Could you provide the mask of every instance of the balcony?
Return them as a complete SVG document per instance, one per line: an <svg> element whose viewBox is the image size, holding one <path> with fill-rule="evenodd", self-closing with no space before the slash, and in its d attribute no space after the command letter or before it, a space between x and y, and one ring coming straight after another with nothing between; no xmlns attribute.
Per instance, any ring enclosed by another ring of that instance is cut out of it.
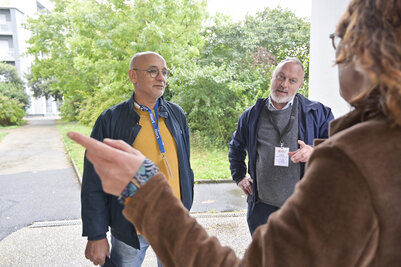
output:
<svg viewBox="0 0 401 267"><path fill-rule="evenodd" d="M15 58L14 51L7 50L5 51L0 51L0 61L7 61L7 62L11 61L15 61Z"/></svg>
<svg viewBox="0 0 401 267"><path fill-rule="evenodd" d="M10 23L6 23L4 24L0 24L0 35L12 35L12 24Z"/></svg>

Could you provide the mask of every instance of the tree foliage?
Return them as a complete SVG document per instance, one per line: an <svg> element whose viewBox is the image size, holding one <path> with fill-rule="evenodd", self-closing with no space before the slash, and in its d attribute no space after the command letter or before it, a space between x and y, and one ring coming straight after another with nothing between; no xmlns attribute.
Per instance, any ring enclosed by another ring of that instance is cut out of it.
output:
<svg viewBox="0 0 401 267"><path fill-rule="evenodd" d="M46 79L42 79L40 78L34 79L31 73L30 73L26 75L26 79L28 80L28 87L30 87L31 88L33 92L33 96L38 98L40 97L44 97L48 100L51 96L52 97L57 101L62 101L63 98L59 91L53 91L50 86L54 81L54 77L53 79L48 78Z"/></svg>
<svg viewBox="0 0 401 267"><path fill-rule="evenodd" d="M213 26L206 26L206 0L111 0L107 1L93 0L55 0L55 8L51 13L43 14L29 20L27 27L33 34L29 42L31 46L28 53L36 57L29 82L36 95L63 97L62 115L71 120L77 119L86 124L92 124L103 110L129 97L133 89L127 76L129 60L137 52L150 50L160 53L166 60L169 68L173 70L173 76L169 81L165 96L182 106L188 117L190 130L202 139L205 143L218 146L227 145L235 128L239 115L258 98L268 96L272 70L278 62L289 56L297 57L304 63L306 72L306 82L301 93L307 95L309 56L309 21L296 17L293 12L279 8L273 9L267 8L253 16L247 16L243 22L233 22L228 16L216 15Z"/></svg>
<svg viewBox="0 0 401 267"><path fill-rule="evenodd" d="M306 80L308 79L310 22L306 19L298 18L291 10L284 10L279 7L274 9L267 8L253 16L247 16L243 22L232 22L229 18L221 16L217 16L214 25L205 29L204 33L206 40L199 63L203 65L214 64L220 65L222 64L232 66L239 72L250 69L257 69L269 80L272 71L278 62L288 57L296 57L304 64L306 72L305 75Z"/></svg>
<svg viewBox="0 0 401 267"><path fill-rule="evenodd" d="M29 97L25 91L24 83L18 74L16 67L12 65L2 62L0 62L0 94L9 98L10 99L14 99L23 105L21 107L24 109L29 106Z"/></svg>
<svg viewBox="0 0 401 267"><path fill-rule="evenodd" d="M234 81L235 72L224 66L217 67L213 65L201 67L197 65L194 65L185 69L181 69L175 73L174 77L169 81L170 85L174 92L173 101L179 104L186 112L187 117L192 133L202 137L204 144L220 146L228 142L227 137L232 134L230 132L236 122L226 118L232 113L237 114L242 102L240 100L242 87Z"/></svg>
<svg viewBox="0 0 401 267"><path fill-rule="evenodd" d="M46 93L54 96L63 95L65 101L61 109L64 116L73 119L78 119L82 122L90 124L105 109L129 97L133 90L128 79L128 65L131 58L136 52L151 50L162 54L170 66L178 66L200 54L199 48L202 41L200 34L201 26L205 13L206 2L202 0L198 1L184 0L137 0L133 1L119 0L106 1L88 0L72 0L68 1L56 0L54 10L50 13L43 14L29 20L27 27L33 34L29 42L31 46L28 53L35 56L35 61L32 67L32 83L41 84L42 81L50 81ZM38 93L43 89L39 88Z"/></svg>
<svg viewBox="0 0 401 267"><path fill-rule="evenodd" d="M19 125L23 123L24 122L23 118L26 114L24 108L24 104L23 104L16 99L14 98L10 98L1 94L0 95L0 125L2 126L13 125Z"/></svg>

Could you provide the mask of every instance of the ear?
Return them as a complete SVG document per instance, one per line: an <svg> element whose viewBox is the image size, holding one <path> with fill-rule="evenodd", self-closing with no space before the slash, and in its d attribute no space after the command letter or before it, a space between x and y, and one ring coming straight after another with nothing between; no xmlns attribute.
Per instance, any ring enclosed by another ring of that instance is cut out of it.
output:
<svg viewBox="0 0 401 267"><path fill-rule="evenodd" d="M132 83L135 84L137 80L137 75L135 71L131 69L130 71L129 69L129 78Z"/></svg>

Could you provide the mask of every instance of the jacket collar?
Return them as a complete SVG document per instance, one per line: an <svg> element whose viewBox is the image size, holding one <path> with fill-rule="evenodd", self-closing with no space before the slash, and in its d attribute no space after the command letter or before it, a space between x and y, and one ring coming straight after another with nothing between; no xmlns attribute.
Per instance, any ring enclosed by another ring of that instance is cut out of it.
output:
<svg viewBox="0 0 401 267"><path fill-rule="evenodd" d="M329 125L329 138L337 133L342 131L355 125L361 122L362 114L359 110L353 110L343 116L331 121ZM327 139L323 139L317 138L318 139L314 139L314 146L316 146L324 142Z"/></svg>
<svg viewBox="0 0 401 267"><path fill-rule="evenodd" d="M362 114L359 110L354 110L339 118L332 121L331 122L329 126L329 136L331 136L343 130L351 127L356 124L361 122Z"/></svg>
<svg viewBox="0 0 401 267"><path fill-rule="evenodd" d="M166 102L164 98L164 96L163 96L159 98L159 116L164 117L162 118L167 118L168 116L168 111L166 106ZM129 106L130 110L134 111L134 99L135 91L134 91L130 98L128 102L129 102Z"/></svg>

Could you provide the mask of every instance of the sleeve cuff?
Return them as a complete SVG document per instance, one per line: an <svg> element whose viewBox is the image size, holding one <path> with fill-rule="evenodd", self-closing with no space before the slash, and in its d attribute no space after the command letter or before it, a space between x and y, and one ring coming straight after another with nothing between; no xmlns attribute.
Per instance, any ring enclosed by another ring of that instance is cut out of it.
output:
<svg viewBox="0 0 401 267"><path fill-rule="evenodd" d="M127 200L133 196L138 190L141 186L142 186L152 177L157 173L159 172L157 165L153 163L150 159L146 158L137 172L133 178L123 191L120 196L118 201L122 204L126 204Z"/></svg>

